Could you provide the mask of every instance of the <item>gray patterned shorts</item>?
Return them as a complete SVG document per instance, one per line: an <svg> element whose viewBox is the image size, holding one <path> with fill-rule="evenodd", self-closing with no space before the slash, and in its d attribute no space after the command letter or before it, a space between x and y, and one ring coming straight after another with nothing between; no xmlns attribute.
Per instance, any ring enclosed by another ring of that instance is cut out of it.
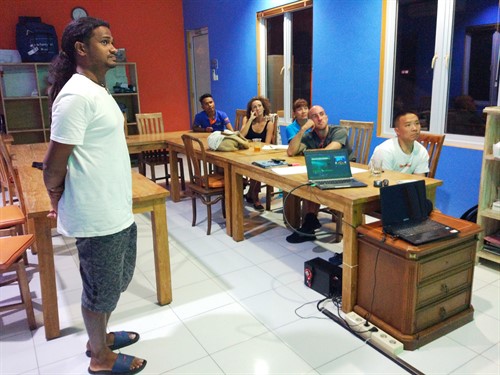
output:
<svg viewBox="0 0 500 375"><path fill-rule="evenodd" d="M137 227L134 222L130 227L112 235L84 238L76 238L76 245L78 250L80 263L80 272L83 284L82 301L82 306L88 310L101 313L110 313L116 308L121 292L125 291L131 280L135 269L137 242Z"/></svg>

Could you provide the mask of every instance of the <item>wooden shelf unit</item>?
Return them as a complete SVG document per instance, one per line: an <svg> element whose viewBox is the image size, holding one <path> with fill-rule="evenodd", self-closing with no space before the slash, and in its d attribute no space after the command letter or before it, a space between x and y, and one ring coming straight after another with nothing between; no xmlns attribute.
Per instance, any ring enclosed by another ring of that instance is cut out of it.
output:
<svg viewBox="0 0 500 375"><path fill-rule="evenodd" d="M477 223L482 227L483 231L479 237L476 256L478 261L482 258L496 263L500 263L500 256L483 249L484 236L494 233L500 230L500 212L491 210L492 204L495 200L500 199L498 189L500 186L500 159L493 157L493 144L500 142L500 107L488 107L483 110L487 115L487 120L484 141L484 148L478 206Z"/></svg>
<svg viewBox="0 0 500 375"><path fill-rule="evenodd" d="M49 86L47 78L50 63L0 63L0 95L1 101L0 114L4 115L5 125L5 131L13 136L15 144L47 142L50 137L50 127L47 90ZM139 92L136 67L136 63L118 63L117 67L109 71L106 76L106 84L116 101L126 107L127 129L129 134L137 134L137 126L135 118L135 114L140 112ZM113 87L118 82L134 86L135 92L119 93L113 93Z"/></svg>

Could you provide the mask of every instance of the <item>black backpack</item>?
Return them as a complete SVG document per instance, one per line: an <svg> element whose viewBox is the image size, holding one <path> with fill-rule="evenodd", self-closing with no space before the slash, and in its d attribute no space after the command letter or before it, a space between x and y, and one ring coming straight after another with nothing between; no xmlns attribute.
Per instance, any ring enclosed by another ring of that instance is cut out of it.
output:
<svg viewBox="0 0 500 375"><path fill-rule="evenodd" d="M16 42L17 48L21 56L22 62L50 62L54 56L58 55L58 41L56 32L53 26L41 22L41 17L24 17L20 16L18 24L16 26Z"/></svg>

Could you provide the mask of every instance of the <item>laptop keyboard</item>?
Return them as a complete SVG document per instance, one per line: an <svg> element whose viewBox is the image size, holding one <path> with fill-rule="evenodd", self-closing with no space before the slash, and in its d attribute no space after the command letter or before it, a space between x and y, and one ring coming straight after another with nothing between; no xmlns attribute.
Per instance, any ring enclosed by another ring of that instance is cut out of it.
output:
<svg viewBox="0 0 500 375"><path fill-rule="evenodd" d="M337 179L323 180L319 180L314 183L319 184L323 186L327 185L335 186L341 184L347 184L351 182L352 180L352 178L347 178L343 179Z"/></svg>
<svg viewBox="0 0 500 375"><path fill-rule="evenodd" d="M409 236L417 235L423 233L438 230L443 228L443 225L439 223L432 220L427 220L423 222L418 224L412 223L398 225L397 227L393 227L393 229L398 235Z"/></svg>

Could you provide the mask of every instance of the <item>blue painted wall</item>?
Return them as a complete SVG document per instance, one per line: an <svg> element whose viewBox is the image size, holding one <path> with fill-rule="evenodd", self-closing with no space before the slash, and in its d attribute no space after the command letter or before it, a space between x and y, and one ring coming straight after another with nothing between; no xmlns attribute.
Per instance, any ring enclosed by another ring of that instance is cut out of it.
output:
<svg viewBox="0 0 500 375"><path fill-rule="evenodd" d="M378 122L378 102L382 1L378 0L314 0L313 15L313 103L322 105L329 116L330 123L337 123L340 118ZM248 100L257 93L256 28L256 12L291 2L276 0L235 1L231 0L183 0L184 24L187 31L208 26L210 57L219 59L219 81L212 81L212 91L218 108L227 112L232 121L236 108L244 108ZM447 215L458 216L477 203L478 198L482 151L445 146L441 155L436 177L445 183L438 189L436 206ZM374 136L372 149L384 140Z"/></svg>

